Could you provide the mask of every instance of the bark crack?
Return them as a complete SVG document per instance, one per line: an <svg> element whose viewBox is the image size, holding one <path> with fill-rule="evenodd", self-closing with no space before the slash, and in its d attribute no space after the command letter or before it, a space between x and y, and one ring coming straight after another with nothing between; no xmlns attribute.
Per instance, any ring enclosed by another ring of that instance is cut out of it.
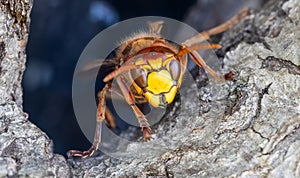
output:
<svg viewBox="0 0 300 178"><path fill-rule="evenodd" d="M259 56L258 57L262 62L261 68L265 68L271 71L278 71L282 69L282 68L286 68L290 74L296 75L300 75L300 65L297 65L293 63L290 61L279 58L277 58L273 56L269 56L264 59Z"/></svg>
<svg viewBox="0 0 300 178"><path fill-rule="evenodd" d="M248 127L246 128L251 128L253 131L254 129L253 127L255 119L258 118L261 112L262 105L261 104L263 98L265 94L268 94L268 90L272 84L271 82L270 84L269 84L258 93L258 97L259 97L257 101L257 107L255 113L255 114L252 118L250 122Z"/></svg>

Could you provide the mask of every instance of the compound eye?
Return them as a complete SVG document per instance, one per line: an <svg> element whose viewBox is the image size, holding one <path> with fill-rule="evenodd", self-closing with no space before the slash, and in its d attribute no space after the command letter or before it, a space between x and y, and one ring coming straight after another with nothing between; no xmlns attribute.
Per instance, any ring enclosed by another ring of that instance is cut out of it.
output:
<svg viewBox="0 0 300 178"><path fill-rule="evenodd" d="M142 69L133 69L135 70L131 70L131 75L135 82L140 88L144 88L147 87L147 76L146 72Z"/></svg>
<svg viewBox="0 0 300 178"><path fill-rule="evenodd" d="M179 79L181 70L180 67L180 65L178 61L176 60L172 60L169 65L169 71L171 75L172 79L177 81Z"/></svg>

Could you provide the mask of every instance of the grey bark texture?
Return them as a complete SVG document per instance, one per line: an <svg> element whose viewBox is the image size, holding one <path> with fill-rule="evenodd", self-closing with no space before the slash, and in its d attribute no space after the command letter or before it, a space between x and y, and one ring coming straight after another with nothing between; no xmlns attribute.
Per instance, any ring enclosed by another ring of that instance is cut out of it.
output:
<svg viewBox="0 0 300 178"><path fill-rule="evenodd" d="M28 120L28 115L22 111L22 92L21 83L25 65L26 58L25 49L28 37L30 17L29 17L32 5L32 0L1 0L0 3L0 87L0 177L40 177L51 176L68 177L69 168L63 156L53 154L52 149L52 142L43 132Z"/></svg>
<svg viewBox="0 0 300 178"><path fill-rule="evenodd" d="M277 0L269 1L261 11L252 13L242 22L224 34L221 41L223 48L216 53L224 60L224 68L234 72L235 80L224 83L215 83L208 81L198 89L187 89L182 94L187 102L181 104L181 112L168 114L156 128L158 132L157 137L164 138L165 144L169 145L180 140L182 144L172 147L158 157L151 157L144 159L135 159L120 160L104 156L76 160L72 159L66 161L64 157L53 153L50 139L40 130L27 120L27 116L22 110L22 92L20 84L25 64L25 48L28 34L29 14L33 2L24 0L12 1L1 1L0 6L0 76L0 177L14 177L18 176L41 177L190 177L300 177L300 36L300 0ZM153 140L147 143L136 143L129 146L131 150L137 147L149 146L157 141ZM199 91L199 97L190 97L189 93ZM203 81L199 76L198 81Z"/></svg>

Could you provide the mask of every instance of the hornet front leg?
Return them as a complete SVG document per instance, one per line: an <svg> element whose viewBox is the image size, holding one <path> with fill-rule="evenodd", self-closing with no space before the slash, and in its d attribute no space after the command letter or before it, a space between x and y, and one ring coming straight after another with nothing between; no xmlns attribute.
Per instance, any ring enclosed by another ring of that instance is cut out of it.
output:
<svg viewBox="0 0 300 178"><path fill-rule="evenodd" d="M146 140L149 140L151 137L151 129L147 119L146 118L139 108L137 106L135 103L135 99L133 95L130 91L126 84L124 76L121 75L117 77L117 82L127 103L130 105L134 113L137 118L141 128L143 132L143 135Z"/></svg>
<svg viewBox="0 0 300 178"><path fill-rule="evenodd" d="M105 115L107 114L106 109L106 102L105 97L106 93L109 88L109 84L106 84L104 88L98 94L98 102L96 120L96 129L93 143L89 150L85 151L73 150L68 151L67 156L70 157L80 157L85 158L93 155L94 153L98 148L101 141L101 138L102 124L105 119Z"/></svg>

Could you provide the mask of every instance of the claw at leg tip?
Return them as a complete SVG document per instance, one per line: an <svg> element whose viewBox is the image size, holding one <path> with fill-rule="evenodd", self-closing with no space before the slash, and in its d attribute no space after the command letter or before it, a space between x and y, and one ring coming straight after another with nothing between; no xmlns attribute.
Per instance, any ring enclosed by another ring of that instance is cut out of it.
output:
<svg viewBox="0 0 300 178"><path fill-rule="evenodd" d="M144 128L142 129L143 131L143 135L146 140L150 140L151 138L150 130L148 128Z"/></svg>

